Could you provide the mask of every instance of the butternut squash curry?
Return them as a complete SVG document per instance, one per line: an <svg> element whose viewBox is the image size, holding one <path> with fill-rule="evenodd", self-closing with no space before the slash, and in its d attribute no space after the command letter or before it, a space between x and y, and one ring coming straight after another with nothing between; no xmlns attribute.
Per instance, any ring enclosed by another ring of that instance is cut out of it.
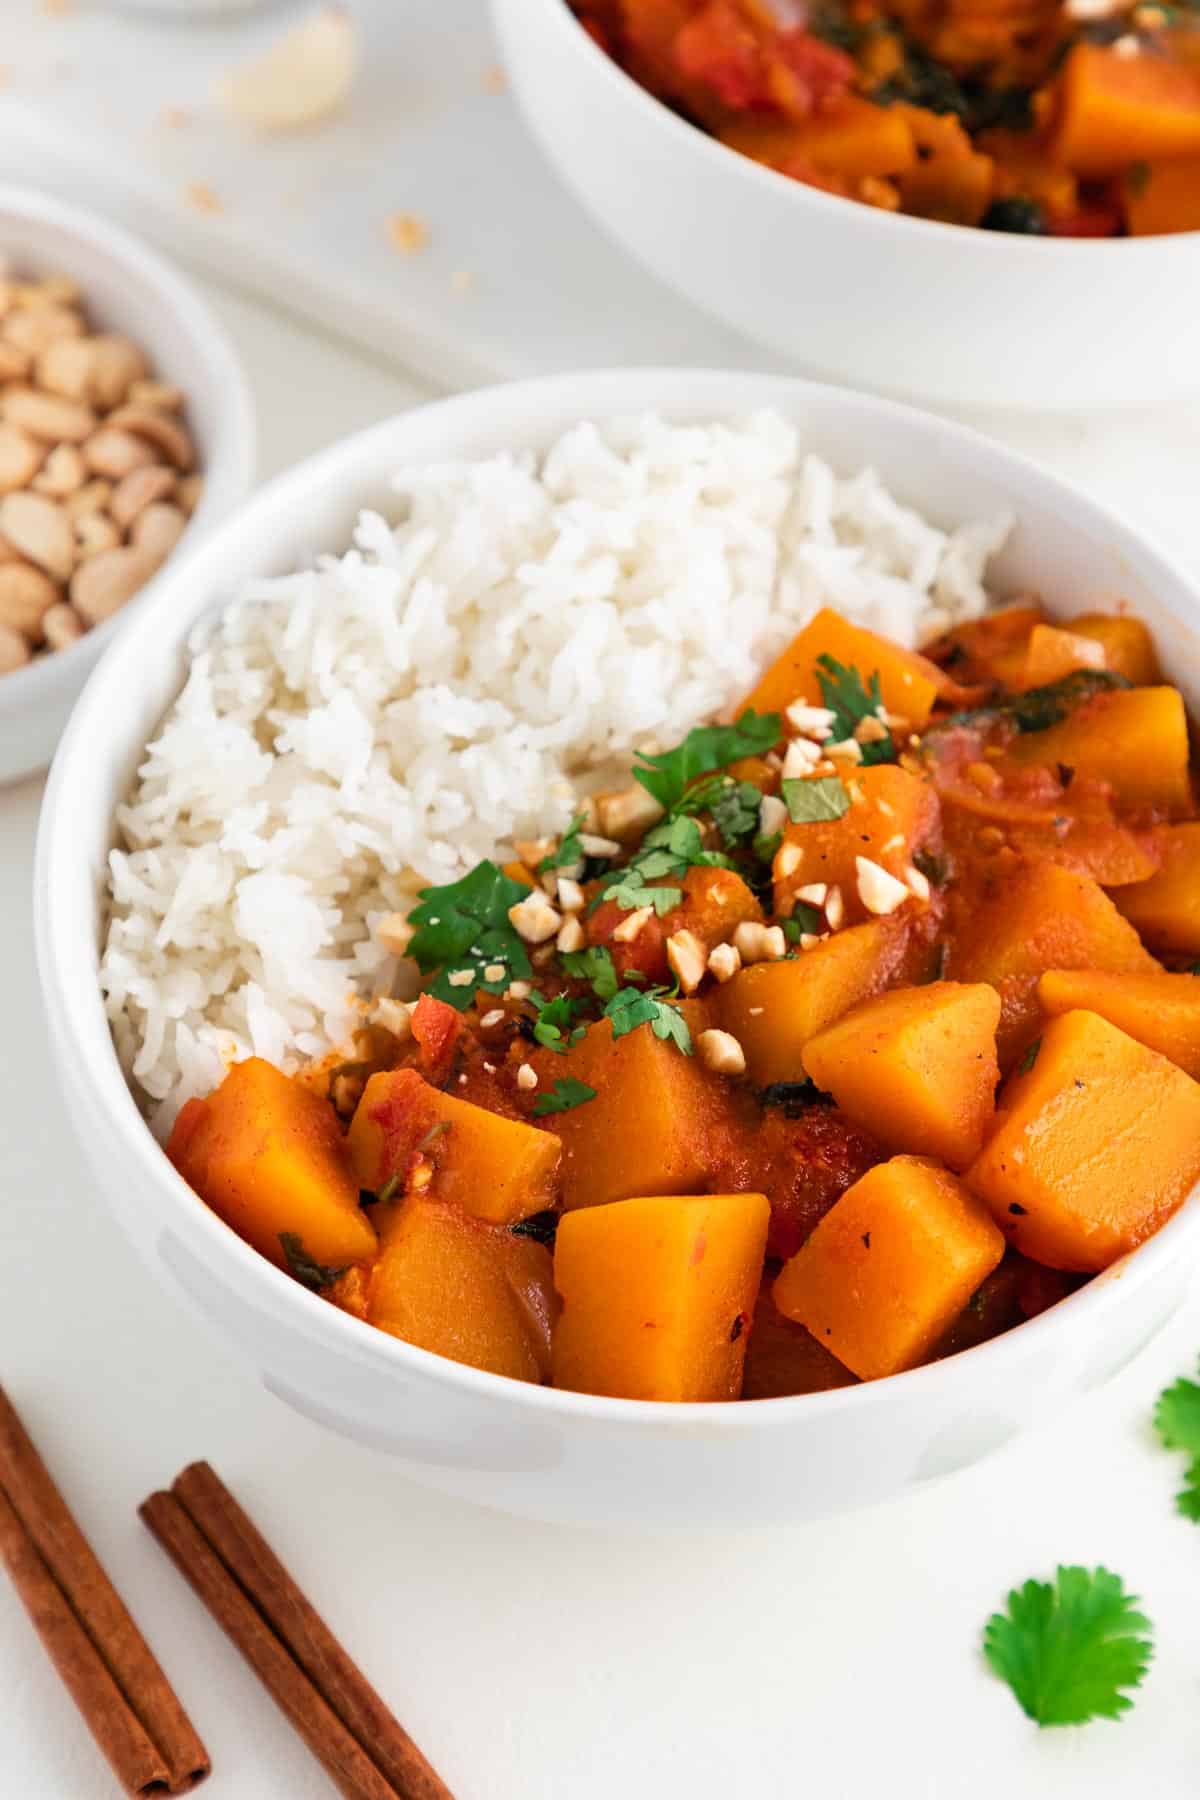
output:
<svg viewBox="0 0 1200 1800"><path fill-rule="evenodd" d="M1190 0L893 0L572 0L585 28L643 87L724 144L798 181L884 209L1003 231L1082 237L1159 234L1200 229L1200 12Z"/></svg>
<svg viewBox="0 0 1200 1800"><path fill-rule="evenodd" d="M1174 1213L1200 1170L1200 835L1182 696L1162 680L1148 630L1133 616L1088 614L1058 626L1024 603L958 627L919 656L823 610L770 667L733 721L699 727L675 748L639 757L629 789L594 797L556 843L524 844L503 868L488 860L379 927L422 971L419 999L381 1002L349 1061L289 1074L251 1058L179 1114L168 1154L202 1199L251 1244L331 1303L413 1344L499 1375L603 1395L706 1402L802 1393L885 1376L981 1342L1045 1308L1142 1242Z"/></svg>

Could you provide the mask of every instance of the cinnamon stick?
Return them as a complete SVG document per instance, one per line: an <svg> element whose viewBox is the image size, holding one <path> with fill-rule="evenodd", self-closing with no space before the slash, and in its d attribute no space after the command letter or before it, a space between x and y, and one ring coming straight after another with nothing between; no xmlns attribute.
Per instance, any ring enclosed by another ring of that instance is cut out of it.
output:
<svg viewBox="0 0 1200 1800"><path fill-rule="evenodd" d="M139 1748L115 1768L128 1793L184 1793L195 1787L210 1771L208 1755L163 1672L74 1519L5 1392L0 1387L0 1485L5 1497L5 1563L49 1652L102 1748L102 1737ZM157 1757L156 1773L146 1775L145 1746ZM115 1723L114 1707L126 1716L123 1726ZM107 1675L107 1683L97 1679L96 1662ZM59 1606L45 1583L59 1590Z"/></svg>
<svg viewBox="0 0 1200 1800"><path fill-rule="evenodd" d="M335 1714L366 1751L402 1800L453 1800L448 1789L279 1560L241 1506L206 1462L198 1462L185 1469L173 1484L173 1492L233 1576Z"/></svg>
<svg viewBox="0 0 1200 1800"><path fill-rule="evenodd" d="M397 1800L397 1790L388 1782L318 1692L239 1586L175 1495L165 1491L152 1494L139 1510L142 1518L223 1629L227 1633L346 1800Z"/></svg>

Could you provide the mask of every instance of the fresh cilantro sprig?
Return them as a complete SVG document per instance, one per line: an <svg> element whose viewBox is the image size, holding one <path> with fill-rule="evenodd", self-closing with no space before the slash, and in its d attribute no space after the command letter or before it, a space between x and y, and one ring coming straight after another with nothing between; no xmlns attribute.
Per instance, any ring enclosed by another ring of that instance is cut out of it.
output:
<svg viewBox="0 0 1200 1800"><path fill-rule="evenodd" d="M1006 1610L988 1619L983 1638L984 1656L995 1673L1007 1682L1026 1714L1041 1726L1078 1724L1097 1717L1116 1719L1133 1705L1126 1690L1139 1687L1152 1656L1151 1623L1138 1609L1137 1597L1127 1594L1120 1577L1103 1568L1059 1567L1053 1583L1031 1580L1008 1595Z"/></svg>
<svg viewBox="0 0 1200 1800"><path fill-rule="evenodd" d="M682 889L679 885L689 868L695 866L730 866L729 859L721 853L704 849L701 829L694 818L680 814L669 816L647 833L639 849L627 864L604 877L591 909L608 899L630 912L649 905L662 917L682 901Z"/></svg>
<svg viewBox="0 0 1200 1800"><path fill-rule="evenodd" d="M781 782L782 795L792 823L802 823L834 821L844 816L850 805L849 795L839 776L788 778Z"/></svg>
<svg viewBox="0 0 1200 1800"><path fill-rule="evenodd" d="M424 974L435 976L429 992L461 1011L469 1007L478 989L501 994L511 981L532 974L526 947L508 918L508 909L526 897L527 887L505 875L494 863L485 859L456 883L422 890L416 907L408 915L409 923L417 928L407 950ZM451 976L469 974L470 980L451 981Z"/></svg>
<svg viewBox="0 0 1200 1800"><path fill-rule="evenodd" d="M563 1054L585 1035L586 1026L572 1024L583 1003L562 994L547 1001L535 991L528 998L537 1011L532 1028L535 1041L556 1053Z"/></svg>
<svg viewBox="0 0 1200 1800"><path fill-rule="evenodd" d="M550 1091L539 1096L532 1108L533 1115L539 1117L571 1110L595 1098L597 1090L571 1077L564 1077L554 1083Z"/></svg>
<svg viewBox="0 0 1200 1800"><path fill-rule="evenodd" d="M872 672L865 686L859 669L841 663L827 653L816 658L817 678L824 706L834 713L833 738L838 741L853 738L857 728L865 718L871 717L882 723L879 712L883 704L879 671ZM861 744L863 764L872 764L896 760L896 750L890 732L886 731L879 739Z"/></svg>
<svg viewBox="0 0 1200 1800"><path fill-rule="evenodd" d="M728 848L754 838L758 834L762 797L759 788L749 781L736 781L726 778L710 800L709 807L713 821L724 843Z"/></svg>
<svg viewBox="0 0 1200 1800"><path fill-rule="evenodd" d="M584 864L585 858L580 842L580 836L586 821L586 815L582 812L573 816L555 849L537 864L537 874L544 874L556 869L576 867Z"/></svg>
<svg viewBox="0 0 1200 1800"><path fill-rule="evenodd" d="M621 984L609 949L605 946L590 946L580 951L564 953L560 959L566 972L571 978L590 982L595 998L604 1001L612 999ZM635 971L627 971L625 980L633 979Z"/></svg>
<svg viewBox="0 0 1200 1800"><path fill-rule="evenodd" d="M608 885L602 888L592 903L591 912L604 901L611 901L626 911L636 911L650 906L661 918L682 901L682 889L675 885L646 885L644 873L634 862L614 873Z"/></svg>
<svg viewBox="0 0 1200 1800"><path fill-rule="evenodd" d="M746 757L768 751L781 736L781 718L777 713L757 714L748 709L733 724L700 727L693 730L672 750L655 755L639 753L640 763L632 769L634 777L667 812L677 809L691 786L699 777Z"/></svg>
<svg viewBox="0 0 1200 1800"><path fill-rule="evenodd" d="M683 1013L660 997L669 991L663 988L641 989L634 987L620 988L604 1008L602 1014L611 1021L613 1038L618 1039L643 1024L649 1024L655 1036L664 1041L672 1041L683 1054L692 1054L693 1046L690 1032Z"/></svg>
<svg viewBox="0 0 1200 1800"><path fill-rule="evenodd" d="M1183 1487L1176 1496L1176 1507L1183 1516L1196 1523L1200 1523L1200 1385L1186 1378L1180 1378L1161 1394L1154 1412L1155 1428L1165 1448L1185 1452L1189 1459Z"/></svg>
<svg viewBox="0 0 1200 1800"><path fill-rule="evenodd" d="M334 1267L322 1265L308 1253L299 1234L291 1232L281 1232L279 1239L289 1273L300 1283L312 1292L319 1293L329 1287L343 1275L349 1265Z"/></svg>

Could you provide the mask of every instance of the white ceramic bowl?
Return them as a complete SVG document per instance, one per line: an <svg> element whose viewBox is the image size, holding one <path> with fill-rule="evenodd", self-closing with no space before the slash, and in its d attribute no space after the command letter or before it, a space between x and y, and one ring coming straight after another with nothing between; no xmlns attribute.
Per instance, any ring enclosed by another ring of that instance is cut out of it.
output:
<svg viewBox="0 0 1200 1800"><path fill-rule="evenodd" d="M238 580L290 570L314 545L344 545L358 506L385 498L389 472L403 465L546 444L575 420L651 408L682 419L737 415L768 404L801 421L814 447L848 471L870 459L893 490L946 524L1008 508L1020 521L996 571L1000 587L1038 590L1065 612L1126 597L1152 624L1167 668L1200 710L1200 651L1194 590L1131 531L1062 484L976 435L885 401L781 378L687 371L629 371L568 376L496 388L417 410L346 440L271 483L173 572L108 652L81 699L55 761L41 819L34 909L45 1012L74 1120L98 1184L153 1269L241 1349L251 1374L287 1403L333 1431L396 1455L417 1481L486 1504L546 1519L626 1526L746 1524L808 1516L877 1500L973 1462L1043 1413L1114 1372L1159 1328L1181 1297L1200 1252L1200 1199L1195 1198L1137 1254L1043 1316L986 1346L894 1379L818 1395L730 1405L637 1404L538 1388L464 1368L373 1330L309 1294L261 1258L194 1198L147 1131L118 1067L97 987L98 937L113 808L126 792L148 736L182 683L184 641L194 622Z"/></svg>
<svg viewBox="0 0 1200 1800"><path fill-rule="evenodd" d="M895 215L826 194L753 163L694 128L628 78L579 26L563 0L492 0L494 20L511 84L532 130L563 180L620 244L682 295L813 374L945 405L1059 409L1161 403L1200 383L1200 232L1136 240L1076 241L987 232Z"/></svg>
<svg viewBox="0 0 1200 1800"><path fill-rule="evenodd" d="M188 423L197 444L205 483L204 494L170 567L215 523L246 495L253 474L255 439L253 406L245 378L225 332L192 286L165 261L118 227L34 191L0 186L0 254L19 273L65 273L79 280L88 312L98 328L124 332L148 349L158 375L182 387L188 396ZM47 765L74 701L110 639L158 592L165 575L160 573L115 617L87 634L74 646L0 678L0 784L31 773Z"/></svg>

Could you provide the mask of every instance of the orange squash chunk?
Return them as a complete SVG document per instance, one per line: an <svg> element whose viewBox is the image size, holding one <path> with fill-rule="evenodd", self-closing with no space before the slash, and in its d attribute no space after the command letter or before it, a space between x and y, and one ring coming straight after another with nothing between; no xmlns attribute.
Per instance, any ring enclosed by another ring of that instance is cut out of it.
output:
<svg viewBox="0 0 1200 1800"><path fill-rule="evenodd" d="M742 117L723 127L717 134L724 143L764 165L788 172L790 167L826 170L852 177L888 176L911 168L917 158L912 131L896 108L884 108L848 93L831 110L814 112L805 120L784 122Z"/></svg>
<svg viewBox="0 0 1200 1800"><path fill-rule="evenodd" d="M940 804L931 783L893 764L878 764L855 770L849 808L838 820L788 823L773 866L776 911L790 911L790 898L798 888L813 883L839 884L849 917L861 919L868 916L859 899L856 882L856 856L864 856L903 880L915 853L937 830Z"/></svg>
<svg viewBox="0 0 1200 1800"><path fill-rule="evenodd" d="M181 1111L166 1151L181 1175L224 1221L278 1267L287 1267L280 1234L296 1234L308 1256L326 1267L341 1267L375 1255L376 1234L358 1203L359 1189L336 1116L328 1102L262 1059L251 1058L232 1066L219 1088L208 1099L191 1101Z"/></svg>
<svg viewBox="0 0 1200 1800"><path fill-rule="evenodd" d="M555 1387L625 1398L695 1402L734 1400L740 1395L745 1351L765 1247L770 1204L760 1193L724 1195L636 1197L571 1213L560 1222L554 1257L554 1279L563 1307L554 1337L553 1376Z"/></svg>
<svg viewBox="0 0 1200 1800"><path fill-rule="evenodd" d="M1098 1272L1151 1236L1177 1208L1200 1175L1200 1084L1094 1012L1080 1010L1055 1018L1047 1025L1031 1069L1017 1076L1002 1094L997 1129L966 1177L1019 1251L1055 1269Z"/></svg>
<svg viewBox="0 0 1200 1800"><path fill-rule="evenodd" d="M997 1047L1002 1069L1010 1066L1028 1040L1039 1016L1036 993L1037 977L1053 968L1095 969L1116 973L1155 973L1159 968L1133 929L1095 880L1046 861L1017 870L988 901L962 921L950 950L948 971L956 981L989 983L1000 993L1002 1008Z"/></svg>
<svg viewBox="0 0 1200 1800"><path fill-rule="evenodd" d="M805 1070L820 1089L832 1093L840 1108L890 1150L937 1157L959 1169L977 1156L994 1113L994 1095L999 1076L994 1039L1001 1011L999 994L991 986L937 982L923 986L893 990L860 1004L809 1042L803 1056Z"/></svg>
<svg viewBox="0 0 1200 1800"><path fill-rule="evenodd" d="M1083 43L1074 46L1065 59L1055 95L1055 110L1050 129L1049 148L1058 162L1088 179L1113 175L1132 163L1200 157L1200 74L1168 58L1144 54L1127 58L1110 48Z"/></svg>
<svg viewBox="0 0 1200 1800"><path fill-rule="evenodd" d="M802 1326L785 1317L775 1305L770 1291L771 1283L766 1280L760 1290L745 1356L741 1399L750 1400L820 1392L855 1384L856 1378Z"/></svg>
<svg viewBox="0 0 1200 1800"><path fill-rule="evenodd" d="M1163 857L1159 871L1143 882L1121 888L1114 898L1126 918L1154 949L1193 955L1200 953L1200 821L1155 829L1150 835L1152 845Z"/></svg>
<svg viewBox="0 0 1200 1800"><path fill-rule="evenodd" d="M1141 164L1125 173L1122 197L1127 228L1131 236L1145 236L1200 230L1200 157L1181 161L1164 161L1154 165Z"/></svg>
<svg viewBox="0 0 1200 1800"><path fill-rule="evenodd" d="M550 1133L451 1096L429 1085L412 1069L374 1074L368 1081L349 1129L349 1147L359 1187L378 1193L394 1176L404 1185L405 1177L421 1157L433 1164L432 1195L455 1205L495 1224L510 1224L552 1206L557 1194L556 1174L561 1152L557 1139Z"/></svg>
<svg viewBox="0 0 1200 1800"><path fill-rule="evenodd" d="M471 1366L516 1379L539 1382L544 1378L545 1338L532 1321L527 1304L528 1274L524 1259L541 1250L545 1305L549 1305L551 1270L549 1252L440 1202L411 1197L387 1208L379 1258L369 1278L366 1315L371 1324L421 1348ZM513 1246L519 1246L520 1264L513 1259Z"/></svg>
<svg viewBox="0 0 1200 1800"><path fill-rule="evenodd" d="M955 1176L930 1161L899 1156L869 1171L838 1200L776 1280L773 1299L781 1312L806 1326L816 1339L862 1379L874 1379L916 1366L935 1349L977 1288L1003 1258L1006 1242L983 1206Z"/></svg>
<svg viewBox="0 0 1200 1800"><path fill-rule="evenodd" d="M821 609L771 665L743 705L758 712L783 711L789 704L802 699L815 706L822 703L817 677L817 657L827 654L843 665L858 668L865 684L878 671L884 707L907 718L917 729L926 723L945 678L939 669L922 656L902 648L861 627L852 624L830 609Z"/></svg>
<svg viewBox="0 0 1200 1800"><path fill-rule="evenodd" d="M1122 675L1136 686L1154 686L1162 683L1161 671L1151 634L1142 620L1128 614L1086 613L1066 621L1066 628L1071 634L1092 639L1103 647L1106 668Z"/></svg>
<svg viewBox="0 0 1200 1800"><path fill-rule="evenodd" d="M907 932L902 922L888 917L845 928L793 959L746 966L712 996L719 1024L741 1042L750 1078L758 1088L778 1082L799 1081L804 1077L804 1050L809 1041L858 1002L883 989L899 970L905 954Z"/></svg>
<svg viewBox="0 0 1200 1800"><path fill-rule="evenodd" d="M623 1199L651 1188L662 1193L686 1193L703 1186L706 1124L722 1103L717 1081L672 1043L656 1038L647 1023L615 1039L607 1019L589 1027L584 1038L564 1055L532 1050L528 1060L539 1076L539 1092L548 1092L556 1081L568 1076L594 1089L596 1097L569 1111L546 1115L546 1124L562 1144L561 1189L563 1207L570 1210Z"/></svg>
<svg viewBox="0 0 1200 1800"><path fill-rule="evenodd" d="M1018 766L1066 764L1083 777L1108 782L1118 806L1183 810L1190 805L1189 752L1187 722L1182 697L1176 689L1162 686L1102 692L1076 709L1069 717L1048 729L1018 736L1007 753Z"/></svg>
<svg viewBox="0 0 1200 1800"><path fill-rule="evenodd" d="M1017 685L1023 690L1051 684L1080 669L1099 669L1105 667L1105 652L1102 644L1090 636L1047 624L1034 625L1027 646Z"/></svg>
<svg viewBox="0 0 1200 1800"><path fill-rule="evenodd" d="M1144 1045L1164 1055L1194 1079L1200 1079L1200 979L1196 975L1165 973L1126 975L1064 970L1047 972L1038 982L1038 996L1043 1012L1050 1017L1085 1008L1096 1013Z"/></svg>

